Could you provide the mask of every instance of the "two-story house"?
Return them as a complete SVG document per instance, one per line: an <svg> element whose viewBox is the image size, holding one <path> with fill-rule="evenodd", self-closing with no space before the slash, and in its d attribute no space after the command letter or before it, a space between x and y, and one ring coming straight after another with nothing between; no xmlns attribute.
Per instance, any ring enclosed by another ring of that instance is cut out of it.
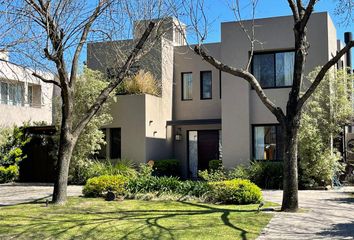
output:
<svg viewBox="0 0 354 240"><path fill-rule="evenodd" d="M162 91L161 96L141 95L118 96L118 101L112 105L113 122L105 128L108 143L107 148L107 157L132 159L137 162L170 158L179 159L185 176L195 177L198 170L207 168L210 160L220 158L227 169L238 164L249 164L251 160L280 160L280 138L282 134L279 130L277 120L261 102L255 92L246 81L231 75L219 71L194 54L192 49L185 45L181 32L186 28L171 17L168 26L166 36L161 38L154 49L143 60L139 66L152 72L161 83ZM254 20L256 39L263 44L256 44L251 68L252 72L257 78L269 97L278 105L284 109L292 83L294 60L293 16L284 16ZM308 40L311 44L306 66L306 75L316 67L325 64L336 52L340 46L333 23L328 14L324 12L312 14L308 27ZM237 67L244 67L250 55L250 43L238 22L226 22L221 24L221 41L204 45L208 52L223 63ZM122 47L132 45L133 39L124 41L94 43L88 44L88 54L87 59L88 67L105 72L114 64L114 57ZM253 21L243 21L245 28L251 28ZM340 64L345 64L344 58Z"/></svg>
<svg viewBox="0 0 354 240"><path fill-rule="evenodd" d="M32 75L33 71L18 65L9 62L9 54L5 51L0 51L0 127L9 127L15 125L20 126L27 122L44 122L48 124L52 124L52 106L53 88L52 84L45 83ZM41 72L45 77L49 74Z"/></svg>

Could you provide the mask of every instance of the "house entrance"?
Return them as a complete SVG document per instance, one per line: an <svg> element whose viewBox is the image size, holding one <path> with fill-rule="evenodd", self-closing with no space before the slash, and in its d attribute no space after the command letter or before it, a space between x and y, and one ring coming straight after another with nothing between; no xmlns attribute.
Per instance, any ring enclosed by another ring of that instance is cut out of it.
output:
<svg viewBox="0 0 354 240"><path fill-rule="evenodd" d="M188 150L189 170L189 174L191 178L196 178L199 170L203 170L208 169L210 159L211 160L220 159L221 145L221 141L220 137L219 130L201 130L197 131L188 131Z"/></svg>

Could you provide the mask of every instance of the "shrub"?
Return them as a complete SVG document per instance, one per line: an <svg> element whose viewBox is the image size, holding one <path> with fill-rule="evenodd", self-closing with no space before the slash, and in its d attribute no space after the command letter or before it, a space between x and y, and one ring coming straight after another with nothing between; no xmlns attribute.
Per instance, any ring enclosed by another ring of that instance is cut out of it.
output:
<svg viewBox="0 0 354 240"><path fill-rule="evenodd" d="M146 72L142 70L140 70L135 76L128 78L124 79L124 81L118 86L117 91L118 94L151 94L156 96L160 95L160 88L158 82L150 72Z"/></svg>
<svg viewBox="0 0 354 240"><path fill-rule="evenodd" d="M203 181L193 181L187 180L189 181L182 181L177 190L177 193L180 194L184 196L190 196L201 197L205 195L210 192L210 186L207 182Z"/></svg>
<svg viewBox="0 0 354 240"><path fill-rule="evenodd" d="M222 168L222 161L220 160L210 160L208 164L209 170L217 170L221 168Z"/></svg>
<svg viewBox="0 0 354 240"><path fill-rule="evenodd" d="M16 165L21 161L27 157L24 155L22 150L25 145L30 141L30 137L20 128L15 126L16 127L5 129L1 129L0 132L0 166L5 166Z"/></svg>
<svg viewBox="0 0 354 240"><path fill-rule="evenodd" d="M214 182L209 183L211 187L211 194L210 196L213 201L225 203L230 204L251 204L258 203L262 200L262 196L261 189L256 185L248 180L236 179L231 180Z"/></svg>
<svg viewBox="0 0 354 240"><path fill-rule="evenodd" d="M230 170L228 174L228 178L233 179L237 178L246 179L250 179L250 167L247 167L243 165L237 165L234 169Z"/></svg>
<svg viewBox="0 0 354 240"><path fill-rule="evenodd" d="M261 161L259 162L254 162L250 165L249 170L249 175L250 180L260 187L264 189L282 189L283 181L283 163L281 162L271 162Z"/></svg>
<svg viewBox="0 0 354 240"><path fill-rule="evenodd" d="M17 179L19 175L19 167L16 165L11 165L7 167L1 166L0 167L0 183L6 183L11 182Z"/></svg>
<svg viewBox="0 0 354 240"><path fill-rule="evenodd" d="M139 177L133 178L129 180L126 187L129 192L133 194L138 193L159 192L176 192L176 191L179 187L180 183L179 179L176 177L169 177L165 176L163 177L150 176L146 177Z"/></svg>
<svg viewBox="0 0 354 240"><path fill-rule="evenodd" d="M111 191L115 193L117 195L124 195L125 191L124 187L127 181L127 178L121 175L103 175L101 176L88 179L83 189L83 192L84 196L89 197L101 197L105 195L107 191Z"/></svg>
<svg viewBox="0 0 354 240"><path fill-rule="evenodd" d="M87 179L103 175L120 175L125 176L129 178L135 177L137 175L137 171L135 169L135 165L132 161L126 160L91 160L87 159L84 163L83 161L80 167L72 168L76 170L70 173L70 182L77 184L86 184Z"/></svg>
<svg viewBox="0 0 354 240"><path fill-rule="evenodd" d="M228 178L228 177L227 173L223 167L218 168L220 169L214 170L209 170L198 171L198 175L201 179L206 181L213 182L227 180Z"/></svg>
<svg viewBox="0 0 354 240"><path fill-rule="evenodd" d="M179 176L180 174L180 165L178 160L172 159L168 159L166 160L158 160L154 162L153 169L153 174L157 176Z"/></svg>

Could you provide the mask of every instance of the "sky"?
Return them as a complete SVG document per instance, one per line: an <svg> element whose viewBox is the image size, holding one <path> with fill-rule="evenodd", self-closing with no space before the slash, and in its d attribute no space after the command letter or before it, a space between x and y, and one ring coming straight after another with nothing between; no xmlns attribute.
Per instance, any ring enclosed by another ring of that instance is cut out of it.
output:
<svg viewBox="0 0 354 240"><path fill-rule="evenodd" d="M228 6L226 0L205 0L206 11L211 23L210 28L210 34L207 40L209 42L215 42L220 41L220 23L228 21L236 21L233 13ZM262 18L278 16L291 15L291 11L288 4L286 0L259 0L256 10L256 18ZM348 25L341 24L341 17L335 15L334 11L336 6L336 0L322 0L317 3L315 8L315 12L321 12L328 11L336 27L337 31L337 38L344 41L344 32L350 31L353 32L354 30L354 23L346 24ZM241 5L243 16L246 20L251 18L251 12L250 8L245 5ZM239 2L249 2L247 1L242 1Z"/></svg>
<svg viewBox="0 0 354 240"><path fill-rule="evenodd" d="M205 42L219 42L221 35L220 31L221 29L220 22L235 21L235 17L234 14L229 7L226 0L205 0L205 11L208 17L209 27L208 37ZM350 22L346 24L342 23L343 18L335 14L336 0L320 0L315 7L315 12L328 12L337 30L337 39L340 39L344 44L344 32L354 32L354 22ZM255 18L263 18L288 15L292 15L291 10L286 0L259 0L257 6L255 14ZM252 19L252 14L251 8L247 5L248 1L244 0L240 0L241 8L243 16L241 17L244 19ZM352 50L352 62L354 62L354 50Z"/></svg>

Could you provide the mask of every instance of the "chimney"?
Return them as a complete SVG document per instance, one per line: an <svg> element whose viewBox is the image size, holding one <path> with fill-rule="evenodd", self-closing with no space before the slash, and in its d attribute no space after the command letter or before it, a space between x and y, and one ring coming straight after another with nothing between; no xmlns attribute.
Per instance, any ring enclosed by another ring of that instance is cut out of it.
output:
<svg viewBox="0 0 354 240"><path fill-rule="evenodd" d="M349 73L351 73L353 68L352 67L351 57L352 57L351 53L351 49L350 48L346 55L346 60L347 66L349 69ZM345 44L348 44L351 40L352 42L352 33L350 32L345 32L344 34L344 38Z"/></svg>
<svg viewBox="0 0 354 240"><path fill-rule="evenodd" d="M1 49L0 50L0 60L10 61L9 60L9 52L7 50Z"/></svg>

